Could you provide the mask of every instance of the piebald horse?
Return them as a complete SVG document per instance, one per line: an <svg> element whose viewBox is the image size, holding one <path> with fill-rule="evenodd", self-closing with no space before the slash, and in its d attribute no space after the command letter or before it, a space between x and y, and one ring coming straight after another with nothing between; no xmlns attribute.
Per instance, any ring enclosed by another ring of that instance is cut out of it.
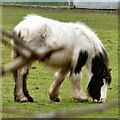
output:
<svg viewBox="0 0 120 120"><path fill-rule="evenodd" d="M64 48L59 51L55 52L41 62L55 68L59 69L56 71L55 76L53 83L51 85L49 92L49 98L54 101L59 102L61 99L59 93L60 87L66 76L69 71L72 84L73 94L73 98L78 101L85 102L83 101L88 101L88 98L83 91L82 86L80 82L82 78L82 67L85 66L87 67L89 80L87 90L92 99L98 102L105 102L107 94L107 88L108 86L111 82L111 72L110 74L111 69L108 68L108 62L109 62L106 50L105 50L104 46L97 36L91 29L81 22L71 23L62 22L55 20L32 14L26 16L23 21L22 21L14 28L13 33L23 39L25 43L26 44L35 49L46 46L53 48L63 47ZM29 69L30 65L31 67L32 61L31 64L29 64L19 69L14 72L15 85L14 92L14 100L17 102L33 102L33 98L29 95L27 88L26 80ZM15 58L19 56L18 52L14 49L13 52L13 58Z"/></svg>

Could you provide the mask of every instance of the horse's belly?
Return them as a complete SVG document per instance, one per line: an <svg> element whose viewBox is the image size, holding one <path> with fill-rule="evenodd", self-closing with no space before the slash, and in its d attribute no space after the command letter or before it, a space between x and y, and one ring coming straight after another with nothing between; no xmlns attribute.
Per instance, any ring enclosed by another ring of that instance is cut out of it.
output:
<svg viewBox="0 0 120 120"><path fill-rule="evenodd" d="M64 67L69 65L71 61L71 56L69 52L58 52L54 53L48 58L44 61L46 64L52 67L57 67L55 68L60 67Z"/></svg>

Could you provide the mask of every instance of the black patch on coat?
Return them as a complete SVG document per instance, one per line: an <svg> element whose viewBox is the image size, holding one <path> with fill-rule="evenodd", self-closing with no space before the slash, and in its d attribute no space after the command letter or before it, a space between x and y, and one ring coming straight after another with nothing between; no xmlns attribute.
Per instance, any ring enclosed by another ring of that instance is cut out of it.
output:
<svg viewBox="0 0 120 120"><path fill-rule="evenodd" d="M102 73L103 73L103 72L108 66L108 59L106 51L103 49L103 53L100 52L100 53L95 56L92 60L92 71L90 71L94 74L98 75Z"/></svg>
<svg viewBox="0 0 120 120"><path fill-rule="evenodd" d="M21 38L21 30L18 34L18 37Z"/></svg>
<svg viewBox="0 0 120 120"><path fill-rule="evenodd" d="M87 60L88 56L88 52L84 50L83 52L82 49L79 53L79 54L76 66L75 65L74 73L76 74L80 72L82 68L85 64Z"/></svg>
<svg viewBox="0 0 120 120"><path fill-rule="evenodd" d="M101 54L101 52L96 55L92 60L92 66L91 71L93 74L93 76L92 76L87 89L88 89L88 92L90 96L94 99L95 99L99 100L101 95L100 90L101 92L101 88L103 85L103 80L104 78L109 85L111 81L111 77L110 70L108 68L108 62L109 62L106 51L103 49L101 50L103 51Z"/></svg>

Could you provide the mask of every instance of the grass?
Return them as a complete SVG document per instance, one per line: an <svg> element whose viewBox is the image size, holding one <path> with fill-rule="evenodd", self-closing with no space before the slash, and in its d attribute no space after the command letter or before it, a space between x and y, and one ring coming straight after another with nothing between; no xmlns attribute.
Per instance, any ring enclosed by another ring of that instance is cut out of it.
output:
<svg viewBox="0 0 120 120"><path fill-rule="evenodd" d="M116 12L111 13L103 12L79 11L81 10L61 10L63 9L55 10L47 10L35 8L8 7L8 6L2 8L2 26L5 30L10 31L13 29L17 23L23 19L21 18L27 14L33 13L47 17L66 22L70 22L81 21L85 23L95 31L99 36L101 40L104 44L108 52L109 57L110 61L110 66L112 69L112 79L113 77L112 84L109 86L108 91L108 96L106 102L108 102L118 98L118 87L120 87L118 84L118 16ZM30 73L28 77L28 88L30 93L33 97L35 101L36 102L30 103L16 103L13 101L13 97L14 81L11 73L7 75L2 78L2 111L3 109L2 116L4 118L29 118L37 114L48 113L52 111L77 108L83 107L87 107L95 105L95 104L90 101L87 103L79 103L73 100L71 94L71 85L70 80L68 75L61 88L60 92L62 100L62 102L60 102L56 103L49 100L48 95L49 88L52 82L53 77L55 71L50 69L45 69L43 65L39 62L37 61L32 65L36 67L36 69L32 69L32 66L30 69ZM80 116L76 116L75 118L118 118L118 108L114 108L103 112L94 113ZM5 45L0 45L0 48L2 48L2 65L7 64L10 60L11 62L11 50L9 46ZM87 81L86 72L84 68L83 71L83 77L82 84L85 91L87 86Z"/></svg>

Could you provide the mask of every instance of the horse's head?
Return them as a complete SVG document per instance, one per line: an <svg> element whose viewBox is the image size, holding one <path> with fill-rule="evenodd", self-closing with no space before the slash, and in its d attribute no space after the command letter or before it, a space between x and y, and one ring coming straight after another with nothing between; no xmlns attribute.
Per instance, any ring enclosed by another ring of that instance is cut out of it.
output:
<svg viewBox="0 0 120 120"><path fill-rule="evenodd" d="M111 69L106 69L102 71L99 75L95 74L92 76L88 86L88 92L90 96L91 96L93 100L97 100L97 102L102 103L100 102L105 102L107 94L107 88L108 86L111 82L111 72L110 74Z"/></svg>

